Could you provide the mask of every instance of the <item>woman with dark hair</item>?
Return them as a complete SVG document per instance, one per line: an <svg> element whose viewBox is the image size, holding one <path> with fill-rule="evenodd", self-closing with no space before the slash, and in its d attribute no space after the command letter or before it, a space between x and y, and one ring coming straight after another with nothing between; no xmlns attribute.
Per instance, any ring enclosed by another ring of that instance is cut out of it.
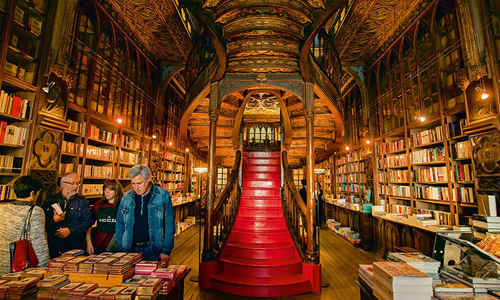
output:
<svg viewBox="0 0 500 300"><path fill-rule="evenodd" d="M93 243L91 236L91 227L87 231L86 237L87 245L87 254L99 254L106 251L107 248L115 233L116 215L123 193L123 188L120 182L115 179L110 179L105 181L103 188L103 196L100 201L93 205L92 210L93 216L96 223L96 228Z"/></svg>
<svg viewBox="0 0 500 300"><path fill-rule="evenodd" d="M28 241L31 242L39 263L39 267L47 267L49 260L49 252L47 239L47 235L45 229L45 215L43 209L35 204L38 197L43 188L42 182L31 176L22 176L15 181L13 187L17 198L12 204L0 205L0 274L11 273L10 258L10 243L16 241L20 240L24 225L27 220L29 220L25 227L29 228L28 233Z"/></svg>

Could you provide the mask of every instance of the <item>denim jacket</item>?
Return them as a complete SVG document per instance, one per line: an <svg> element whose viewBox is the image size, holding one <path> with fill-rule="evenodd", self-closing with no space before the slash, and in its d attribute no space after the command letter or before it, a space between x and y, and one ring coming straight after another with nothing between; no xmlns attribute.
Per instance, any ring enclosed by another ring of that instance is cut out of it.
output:
<svg viewBox="0 0 500 300"><path fill-rule="evenodd" d="M171 199L169 193L164 189L153 184L151 188L151 197L148 206L148 218L150 242L154 252L169 255L174 245L175 223ZM130 190L123 196L119 206L117 214L116 233L116 238L119 252L131 252L133 238L135 203L134 198L136 194L135 190Z"/></svg>

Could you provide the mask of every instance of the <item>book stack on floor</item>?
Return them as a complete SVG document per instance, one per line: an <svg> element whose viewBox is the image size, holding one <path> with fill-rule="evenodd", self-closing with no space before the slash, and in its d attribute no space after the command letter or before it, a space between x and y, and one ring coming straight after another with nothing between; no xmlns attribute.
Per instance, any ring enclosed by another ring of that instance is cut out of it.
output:
<svg viewBox="0 0 500 300"><path fill-rule="evenodd" d="M363 284L371 290L373 291L373 265L359 265L358 269L359 273L358 278L359 282Z"/></svg>
<svg viewBox="0 0 500 300"><path fill-rule="evenodd" d="M149 278L137 288L136 296L136 300L148 300L155 299L158 297L160 289L162 285L162 279L160 278Z"/></svg>
<svg viewBox="0 0 500 300"><path fill-rule="evenodd" d="M441 281L440 280L438 271L439 273L440 262L429 257L421 253L417 252L392 252L388 254L387 258L389 261L406 263L411 266L428 275L432 277L435 282Z"/></svg>
<svg viewBox="0 0 500 300"><path fill-rule="evenodd" d="M472 225L473 227L473 231L474 237L482 239L486 238L490 234L500 234L500 217L496 216L489 216L473 215Z"/></svg>
<svg viewBox="0 0 500 300"><path fill-rule="evenodd" d="M37 299L54 299L54 294L56 290L68 284L69 284L68 275L52 275L38 281L37 285L39 289L37 295Z"/></svg>
<svg viewBox="0 0 500 300"><path fill-rule="evenodd" d="M37 292L38 288L37 287L37 283L39 280L39 278L33 277L29 278L26 278L19 281L12 282L9 286L9 288L7 294L5 298L11 300L17 299L21 299Z"/></svg>
<svg viewBox="0 0 500 300"><path fill-rule="evenodd" d="M426 274L405 263L395 262L374 262L373 267L373 290L375 297L380 300L390 300L394 299L407 300L431 300L433 295L432 284L432 278Z"/></svg>

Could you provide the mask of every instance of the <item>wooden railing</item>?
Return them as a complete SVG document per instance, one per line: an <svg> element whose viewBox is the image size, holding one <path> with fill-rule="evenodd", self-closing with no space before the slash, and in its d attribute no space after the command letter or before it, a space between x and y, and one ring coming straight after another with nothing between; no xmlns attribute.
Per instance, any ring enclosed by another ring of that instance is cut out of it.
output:
<svg viewBox="0 0 500 300"><path fill-rule="evenodd" d="M281 146L281 129L279 125L259 124L254 124L250 125L244 125L244 131L243 146L246 151L279 151Z"/></svg>
<svg viewBox="0 0 500 300"><path fill-rule="evenodd" d="M340 58L337 52L336 48L331 39L324 29L321 29L316 36L311 46L310 51L315 61L321 69L328 77L337 88L340 88L340 83L342 75L342 71Z"/></svg>
<svg viewBox="0 0 500 300"><path fill-rule="evenodd" d="M213 230L209 232L209 241L213 241L213 251L215 260L219 256L228 238L235 220L238 209L241 196L241 187L239 186L239 182L241 163L241 151L237 149L235 163L226 185L219 197L217 199L214 205L213 220Z"/></svg>
<svg viewBox="0 0 500 300"><path fill-rule="evenodd" d="M206 31L201 35L191 51L188 59L186 63L185 74L186 78L186 82L189 86L203 70L213 59L215 55L215 49L210 36L209 36Z"/></svg>
<svg viewBox="0 0 500 300"><path fill-rule="evenodd" d="M305 261L306 257L307 243L315 243L314 238L314 233L308 234L306 221L307 209L305 202L300 195L294 183L291 169L289 168L288 164L287 151L282 151L282 163L284 174L284 182L281 195L285 217L289 230L296 245L296 247L303 261Z"/></svg>

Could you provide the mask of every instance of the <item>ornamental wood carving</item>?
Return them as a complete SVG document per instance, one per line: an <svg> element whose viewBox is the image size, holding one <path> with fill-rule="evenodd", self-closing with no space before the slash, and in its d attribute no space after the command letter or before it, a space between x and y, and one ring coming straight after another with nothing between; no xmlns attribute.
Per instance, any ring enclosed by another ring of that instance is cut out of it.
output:
<svg viewBox="0 0 500 300"><path fill-rule="evenodd" d="M495 132L472 137L472 141L474 163L476 179L478 184L478 190L495 190L500 191L500 132Z"/></svg>
<svg viewBox="0 0 500 300"><path fill-rule="evenodd" d="M34 137L34 143L33 145L30 163L30 170L57 170L60 153L60 149L62 141L62 132L48 129L40 126L37 126L35 130Z"/></svg>

